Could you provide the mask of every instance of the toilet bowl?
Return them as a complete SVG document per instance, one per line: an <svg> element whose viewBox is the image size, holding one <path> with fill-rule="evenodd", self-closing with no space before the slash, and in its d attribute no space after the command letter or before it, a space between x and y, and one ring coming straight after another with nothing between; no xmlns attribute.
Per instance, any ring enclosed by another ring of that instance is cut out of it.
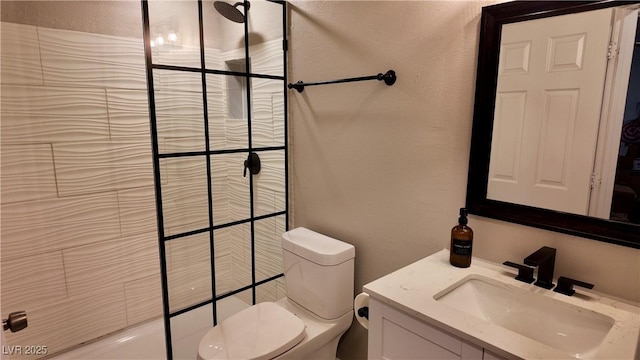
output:
<svg viewBox="0 0 640 360"><path fill-rule="evenodd" d="M339 339L350 326L353 318L353 292L355 248L351 245L304 228L297 228L283 234L282 240L285 270L284 274L286 285L287 296L275 302L265 302L254 305L228 318L207 332L200 342L198 348L198 360L227 359L335 359Z"/></svg>

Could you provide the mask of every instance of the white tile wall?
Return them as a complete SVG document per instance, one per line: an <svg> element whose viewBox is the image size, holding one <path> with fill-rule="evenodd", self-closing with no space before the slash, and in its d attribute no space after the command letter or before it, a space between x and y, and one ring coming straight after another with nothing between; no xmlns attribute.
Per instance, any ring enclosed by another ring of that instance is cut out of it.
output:
<svg viewBox="0 0 640 360"><path fill-rule="evenodd" d="M281 234L276 234L276 217L272 217L261 220L255 222L255 240L254 245L255 253L256 281L260 281L284 272L284 268L281 241ZM275 285L273 288L275 294Z"/></svg>
<svg viewBox="0 0 640 360"><path fill-rule="evenodd" d="M40 51L38 43L38 36L36 27L32 26L1 22L0 37L2 45L0 60L3 84L43 85L42 67L40 61Z"/></svg>
<svg viewBox="0 0 640 360"><path fill-rule="evenodd" d="M122 236L128 236L141 233L156 233L157 230L155 206L155 188L152 186L145 187L119 190L117 192L120 215L120 223Z"/></svg>
<svg viewBox="0 0 640 360"><path fill-rule="evenodd" d="M252 143L254 147L263 147L274 146L274 126L273 113L272 94L266 93L260 93L254 95L252 99L252 121L251 125L252 135Z"/></svg>
<svg viewBox="0 0 640 360"><path fill-rule="evenodd" d="M285 119L284 94L281 92L277 93L272 93L272 105L273 121L274 137L273 142L275 146L285 146L285 134L284 117Z"/></svg>
<svg viewBox="0 0 640 360"><path fill-rule="evenodd" d="M53 87L16 86L6 85L3 81L1 94L2 106L1 112L2 118L2 144L13 143L42 143L72 140L76 141L96 141L109 139L109 129L105 89L84 89Z"/></svg>
<svg viewBox="0 0 640 360"><path fill-rule="evenodd" d="M254 177L254 203L256 214L261 215L285 210L284 202L286 193L285 188L284 159L284 150L270 151L261 152L261 172Z"/></svg>
<svg viewBox="0 0 640 360"><path fill-rule="evenodd" d="M83 294L96 288L95 280L99 278L99 287L108 287L146 277L159 273L157 237L156 233L148 233L125 237L109 241L105 241L63 250L64 264L68 294L72 296Z"/></svg>
<svg viewBox="0 0 640 360"><path fill-rule="evenodd" d="M184 46L180 48L172 49L166 47L161 50L154 49L152 53L152 63L157 64L187 67L196 68L200 68L200 51L199 47L194 47Z"/></svg>
<svg viewBox="0 0 640 360"><path fill-rule="evenodd" d="M236 153L232 154L215 155L211 157L212 181L212 190L216 198L220 198L219 203L227 208L226 220L231 221L236 221L249 218L250 214L250 209L246 206L249 202L249 182L248 177L243 177L244 163L246 159L247 153ZM214 212L218 205L214 204Z"/></svg>
<svg viewBox="0 0 640 360"><path fill-rule="evenodd" d="M162 188L162 195L165 235L172 235L188 231L209 227L206 168L205 156L195 158L176 158L162 159L161 164L165 165L167 182Z"/></svg>
<svg viewBox="0 0 640 360"><path fill-rule="evenodd" d="M0 203L8 203L50 198L57 196L57 192L52 149L50 144L26 144L24 145L4 145L0 154L0 181L3 190L0 199Z"/></svg>
<svg viewBox="0 0 640 360"><path fill-rule="evenodd" d="M275 281L271 281L264 284L260 285L256 288L256 303L265 302L273 302L277 300L277 284Z"/></svg>
<svg viewBox="0 0 640 360"><path fill-rule="evenodd" d="M282 40L277 40L277 39L250 46L249 53L251 60L252 72L255 73L275 75L279 75L284 73L284 68L282 44Z"/></svg>
<svg viewBox="0 0 640 360"><path fill-rule="evenodd" d="M81 343L126 327L126 314L124 292L121 285L117 287L106 288L77 296L57 300L44 298L37 306L21 307L13 309L3 306L3 311L27 310L29 325L28 330L15 333L5 332L7 344L14 345L47 345L49 353L55 353L73 345ZM10 359L34 359L31 355L14 356Z"/></svg>
<svg viewBox="0 0 640 360"><path fill-rule="evenodd" d="M124 283L125 300L125 304L127 320L127 325L132 325L149 319L158 317L162 315L162 291L160 275L158 274L147 277L130 281Z"/></svg>
<svg viewBox="0 0 640 360"><path fill-rule="evenodd" d="M4 312L27 309L29 316L29 331L6 335L8 344L46 344L53 353L162 314L155 206L142 40L2 23L2 64L0 171L2 304ZM161 152L204 150L201 74L154 71ZM208 226L207 191L204 157L193 159L162 159L165 236ZM170 241L167 246L171 309L176 309L211 298L211 267L208 233ZM214 220L217 225L249 217L249 180L241 176L246 153L212 156ZM221 294L251 283L250 228L248 223L214 231L215 251L216 293ZM207 75L209 127L212 150L247 147L247 119L228 119L225 77ZM256 144L283 145L284 100L281 87L273 86L274 80L252 81L256 107L255 126ZM280 235L284 230L284 216L259 222L256 249L260 278L281 272ZM263 172L256 180L257 208L262 213L284 208L284 199L278 199L275 181L283 179L283 160L272 154L263 155ZM198 66L188 48L154 57L175 65ZM277 43L260 45L254 53L254 71L279 68L271 62L268 49ZM259 301L285 296L283 280L260 286ZM206 49L206 61L209 68L221 69L229 55L214 49Z"/></svg>
<svg viewBox="0 0 640 360"><path fill-rule="evenodd" d="M280 278L275 281L277 286L276 291L276 299L280 299L286 296L286 282L284 278Z"/></svg>
<svg viewBox="0 0 640 360"><path fill-rule="evenodd" d="M25 202L6 204L1 205L2 223L0 230L3 261L67 248L116 238L120 236L120 223L116 192L105 192L94 194L61 198L47 199Z"/></svg>
<svg viewBox="0 0 640 360"><path fill-rule="evenodd" d="M248 127L246 119L225 119L225 138L226 144L225 148L237 149L242 148L248 148Z"/></svg>
<svg viewBox="0 0 640 360"><path fill-rule="evenodd" d="M232 275L234 286L234 288L238 288L252 284L251 283L251 263L250 250L251 252L250 224L241 224L231 228L231 233L230 237L231 241Z"/></svg>
<svg viewBox="0 0 640 360"><path fill-rule="evenodd" d="M220 50L212 48L205 48L205 64L208 69L214 69L219 70L224 69L223 64L223 54Z"/></svg>
<svg viewBox="0 0 640 360"><path fill-rule="evenodd" d="M0 227L3 312L26 310L29 317L29 330L7 335L8 344L43 344L52 353L159 315L162 308L159 293L159 273L145 75L141 40L96 35L2 23L2 67L0 173L2 223Z"/></svg>
<svg viewBox="0 0 640 360"><path fill-rule="evenodd" d="M45 85L60 85L80 87L100 87L138 89L146 89L146 75L144 57L144 51L142 39L136 39L53 29L41 29L38 32L44 80Z"/></svg>
<svg viewBox="0 0 640 360"><path fill-rule="evenodd" d="M216 256L215 261L216 289L217 295L220 295L235 289L232 277L232 260L231 251L232 247L231 240L231 233L232 229L228 228L214 230L214 239L216 250L216 255L221 254L223 256Z"/></svg>
<svg viewBox="0 0 640 360"><path fill-rule="evenodd" d="M162 91L171 92L176 91L183 91L199 93L201 94L202 90L202 81L200 73L193 73L181 72L166 70L160 70L156 69L153 71L154 91Z"/></svg>
<svg viewBox="0 0 640 360"><path fill-rule="evenodd" d="M149 108L146 89L136 90L112 89L106 88L106 95L107 98L110 136L111 140L119 140L128 139L132 137L140 139L141 142L150 143L149 126Z"/></svg>
<svg viewBox="0 0 640 360"><path fill-rule="evenodd" d="M67 294L62 253L61 251L50 252L2 262L1 269L3 279L12 279L8 282L3 280L1 297L2 305L6 308L13 308L20 307L29 308L33 306L37 306L41 301L41 299L54 300L65 298Z"/></svg>
<svg viewBox="0 0 640 360"><path fill-rule="evenodd" d="M205 149L204 132L204 117L202 92L193 92L173 90L155 91L156 116L156 120L158 128L158 136L164 138L189 138L193 139L193 148L184 150L201 151Z"/></svg>
<svg viewBox="0 0 640 360"><path fill-rule="evenodd" d="M167 276L169 291L169 301L171 310L174 311L212 298L211 277L211 266L209 240L209 233L203 233L183 238L172 240L167 243L166 247L171 253L171 271L168 272Z"/></svg>
<svg viewBox="0 0 640 360"><path fill-rule="evenodd" d="M143 143L136 141L116 141L101 142L96 141L92 142L62 142L53 144L53 150L55 158L58 189L60 196L66 196L148 186L153 186L153 170L150 143Z"/></svg>
<svg viewBox="0 0 640 360"><path fill-rule="evenodd" d="M225 106L226 98L226 93L219 83L218 85L216 79L211 75L207 77L207 101L209 126L210 148L213 150L217 150L229 148L226 139L226 110Z"/></svg>

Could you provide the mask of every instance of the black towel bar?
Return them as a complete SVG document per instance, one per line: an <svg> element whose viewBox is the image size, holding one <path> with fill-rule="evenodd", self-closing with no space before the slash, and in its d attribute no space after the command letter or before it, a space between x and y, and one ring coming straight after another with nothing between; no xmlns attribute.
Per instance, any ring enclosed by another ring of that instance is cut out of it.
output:
<svg viewBox="0 0 640 360"><path fill-rule="evenodd" d="M396 82L396 74L394 70L389 70L384 74L380 73L376 75L362 77L350 78L334 80L315 82L309 82L307 83L300 81L294 84L289 82L288 87L290 89L296 89L299 93L303 92L305 86L310 86L331 84L361 81L372 80L384 81L386 85L391 86Z"/></svg>

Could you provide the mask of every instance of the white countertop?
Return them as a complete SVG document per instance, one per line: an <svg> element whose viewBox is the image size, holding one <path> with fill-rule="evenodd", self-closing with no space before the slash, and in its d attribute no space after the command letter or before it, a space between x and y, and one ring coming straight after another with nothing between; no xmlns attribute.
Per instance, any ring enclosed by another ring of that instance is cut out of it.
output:
<svg viewBox="0 0 640 360"><path fill-rule="evenodd" d="M603 359L631 359L640 357L639 345L640 341L640 308L631 304L577 289L575 296L567 296L529 284L514 279L517 270L498 264L474 258L469 268L457 268L449 264L449 251L445 249L365 285L362 289L373 298L394 307L420 320L449 332L463 339L509 358L536 359L569 359L574 358L568 354L477 317L463 312L435 300L433 296L470 275L481 275L547 297L610 316L616 321L611 330L595 353L589 354L588 358Z"/></svg>

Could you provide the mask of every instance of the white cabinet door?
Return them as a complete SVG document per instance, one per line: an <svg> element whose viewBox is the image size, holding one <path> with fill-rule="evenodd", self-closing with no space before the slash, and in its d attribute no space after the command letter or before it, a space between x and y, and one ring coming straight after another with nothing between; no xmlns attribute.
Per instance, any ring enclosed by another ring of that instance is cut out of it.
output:
<svg viewBox="0 0 640 360"><path fill-rule="evenodd" d="M369 310L369 320L368 359L420 359L459 360L462 349L462 343L461 339L419 321L401 312L383 304L370 297Z"/></svg>
<svg viewBox="0 0 640 360"><path fill-rule="evenodd" d="M423 334L419 334L396 323L392 319L383 318L384 335L382 339L381 350L381 359L424 359L459 360L460 356L428 340Z"/></svg>
<svg viewBox="0 0 640 360"><path fill-rule="evenodd" d="M483 360L504 360L506 359L489 351L485 349L484 348L483 356Z"/></svg>
<svg viewBox="0 0 640 360"><path fill-rule="evenodd" d="M487 197L491 199L580 214L588 214L591 179L593 170L611 30L612 9L602 9L581 13L527 21L504 25L502 34Z"/></svg>
<svg viewBox="0 0 640 360"><path fill-rule="evenodd" d="M483 348L465 341L462 341L462 346L460 360L483 360Z"/></svg>
<svg viewBox="0 0 640 360"><path fill-rule="evenodd" d="M403 360L413 359L426 360L432 359L437 360L504 360L504 358L491 353L481 347L463 340L456 336L420 321L406 314L380 302L370 297L369 311L368 359Z"/></svg>

